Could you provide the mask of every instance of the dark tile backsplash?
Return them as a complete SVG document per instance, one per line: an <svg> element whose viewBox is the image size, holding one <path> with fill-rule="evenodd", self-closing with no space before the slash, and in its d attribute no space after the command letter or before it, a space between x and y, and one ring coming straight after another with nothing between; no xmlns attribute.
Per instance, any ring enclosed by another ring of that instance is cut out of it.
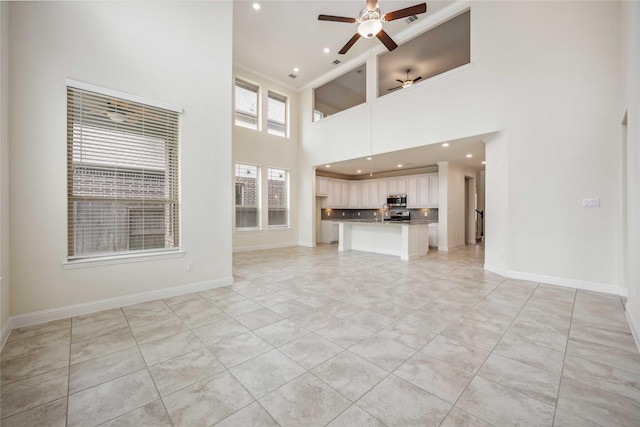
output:
<svg viewBox="0 0 640 427"><path fill-rule="evenodd" d="M353 219L369 219L374 220L381 217L382 213L382 209L337 209L325 208L321 210L321 220L328 220ZM438 208L422 208L420 209L403 209L410 211L411 219L414 220L421 220L438 221ZM427 212L427 217L423 216L425 212ZM390 211L394 210L392 207Z"/></svg>

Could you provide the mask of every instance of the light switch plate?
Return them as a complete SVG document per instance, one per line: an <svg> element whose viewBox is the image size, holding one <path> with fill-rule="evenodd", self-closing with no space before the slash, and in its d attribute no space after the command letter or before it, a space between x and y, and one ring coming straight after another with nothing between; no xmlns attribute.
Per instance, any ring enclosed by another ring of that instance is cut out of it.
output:
<svg viewBox="0 0 640 427"><path fill-rule="evenodd" d="M600 205L600 199L598 198L586 198L584 199L583 200L583 207L599 207Z"/></svg>

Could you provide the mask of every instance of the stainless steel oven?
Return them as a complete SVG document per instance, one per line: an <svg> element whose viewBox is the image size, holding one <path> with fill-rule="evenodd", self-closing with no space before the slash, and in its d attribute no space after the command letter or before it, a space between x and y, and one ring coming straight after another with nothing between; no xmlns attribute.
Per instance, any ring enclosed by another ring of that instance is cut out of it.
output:
<svg viewBox="0 0 640 427"><path fill-rule="evenodd" d="M405 194L395 194L393 195L388 195L387 198L387 206L390 207L406 207L407 205L407 195Z"/></svg>

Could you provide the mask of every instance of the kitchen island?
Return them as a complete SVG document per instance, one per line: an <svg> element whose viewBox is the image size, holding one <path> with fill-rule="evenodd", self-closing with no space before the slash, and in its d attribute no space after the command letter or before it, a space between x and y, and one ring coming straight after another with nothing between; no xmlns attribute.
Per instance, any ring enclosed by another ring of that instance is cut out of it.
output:
<svg viewBox="0 0 640 427"><path fill-rule="evenodd" d="M367 221L345 221L339 223L339 251L357 250L397 256L406 261L427 255L429 250L428 233L428 222L403 221L399 222L387 221L383 222Z"/></svg>

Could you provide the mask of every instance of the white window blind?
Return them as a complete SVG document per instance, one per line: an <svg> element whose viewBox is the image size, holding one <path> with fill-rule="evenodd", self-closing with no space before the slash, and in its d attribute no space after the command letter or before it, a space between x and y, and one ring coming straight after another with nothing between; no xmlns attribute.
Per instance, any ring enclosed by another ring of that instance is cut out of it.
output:
<svg viewBox="0 0 640 427"><path fill-rule="evenodd" d="M269 168L268 173L268 223L270 227L280 227L289 226L289 172L283 169Z"/></svg>
<svg viewBox="0 0 640 427"><path fill-rule="evenodd" d="M67 87L68 193L68 259L74 260L143 252L153 252L173 249L179 247L179 204L178 157L179 112L73 87Z"/></svg>
<svg viewBox="0 0 640 427"><path fill-rule="evenodd" d="M270 91L268 93L268 110L267 114L268 118L268 133L279 136L286 137L286 116L287 98L283 96Z"/></svg>
<svg viewBox="0 0 640 427"><path fill-rule="evenodd" d="M256 130L258 129L258 86L240 80L236 80L235 85L235 125Z"/></svg>
<svg viewBox="0 0 640 427"><path fill-rule="evenodd" d="M236 163L235 168L236 208L236 228L260 228L260 170L259 166Z"/></svg>

